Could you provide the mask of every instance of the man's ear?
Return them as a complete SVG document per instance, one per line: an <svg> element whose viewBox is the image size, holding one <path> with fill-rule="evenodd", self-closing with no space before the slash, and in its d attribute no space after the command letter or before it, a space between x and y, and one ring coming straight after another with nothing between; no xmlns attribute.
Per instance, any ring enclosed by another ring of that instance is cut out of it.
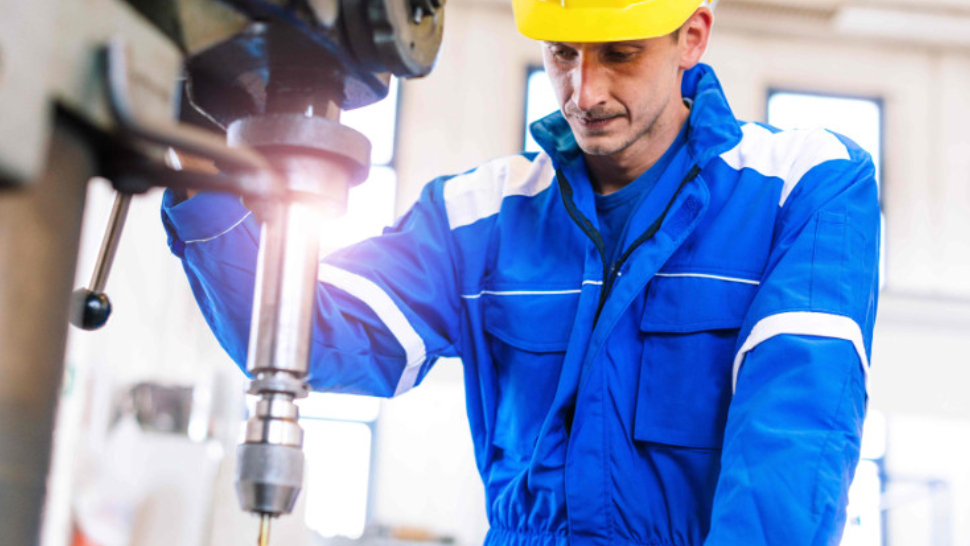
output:
<svg viewBox="0 0 970 546"><path fill-rule="evenodd" d="M708 7L700 7L685 23L681 29L680 44L681 50L680 69L689 70L698 64L707 48L713 24L713 14Z"/></svg>

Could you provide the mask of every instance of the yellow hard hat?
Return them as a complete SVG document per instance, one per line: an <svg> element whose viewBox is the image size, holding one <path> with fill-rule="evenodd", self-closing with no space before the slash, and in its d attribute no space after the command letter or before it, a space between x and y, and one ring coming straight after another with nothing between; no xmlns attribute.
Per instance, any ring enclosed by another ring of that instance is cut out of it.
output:
<svg viewBox="0 0 970 546"><path fill-rule="evenodd" d="M512 0L514 14L519 32L532 39L557 42L607 42L646 39L671 34L686 22L699 7L713 4L715 0Z"/></svg>

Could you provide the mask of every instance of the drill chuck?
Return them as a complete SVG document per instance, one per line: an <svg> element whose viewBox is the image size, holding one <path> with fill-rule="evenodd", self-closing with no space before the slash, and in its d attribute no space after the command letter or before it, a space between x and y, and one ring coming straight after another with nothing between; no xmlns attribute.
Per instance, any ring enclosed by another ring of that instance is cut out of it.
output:
<svg viewBox="0 0 970 546"><path fill-rule="evenodd" d="M237 463L236 484L238 497L245 510L275 516L291 513L296 502L302 486L304 463L304 456L301 447L262 443L243 443L237 447Z"/></svg>
<svg viewBox="0 0 970 546"><path fill-rule="evenodd" d="M275 517L292 511L302 486L304 461L302 450L303 432L298 422L299 412L294 400L307 394L305 384L297 380L283 380L288 374L274 374L267 376L261 374L251 385L250 392L259 396L255 412L246 424L245 442L237 447L237 461L236 484L239 501L245 510ZM287 387L297 387L291 391Z"/></svg>

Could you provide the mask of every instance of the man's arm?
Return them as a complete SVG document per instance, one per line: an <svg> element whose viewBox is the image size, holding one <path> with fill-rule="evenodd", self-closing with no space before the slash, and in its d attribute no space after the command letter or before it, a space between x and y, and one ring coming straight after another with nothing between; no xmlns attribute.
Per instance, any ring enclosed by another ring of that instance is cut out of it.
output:
<svg viewBox="0 0 970 546"><path fill-rule="evenodd" d="M453 262L452 241L442 202L443 180L428 185L413 208L384 234L328 256L319 267L309 381L316 390L390 396L404 392L420 382L438 356L454 356L458 330L457 276ZM227 194L200 193L182 202L171 192L165 193L161 216L168 232L170 249L180 258L203 315L224 348L241 368L245 369L259 239L259 224L238 198Z"/></svg>
<svg viewBox="0 0 970 546"><path fill-rule="evenodd" d="M858 460L866 401L866 380L878 289L879 205L871 160L854 146L849 146L851 159L825 162L804 176L782 207L766 274L741 331L735 367L736 389L729 412L722 454L722 468L715 496L708 546L735 545L797 545L838 544L843 529L848 489Z"/></svg>

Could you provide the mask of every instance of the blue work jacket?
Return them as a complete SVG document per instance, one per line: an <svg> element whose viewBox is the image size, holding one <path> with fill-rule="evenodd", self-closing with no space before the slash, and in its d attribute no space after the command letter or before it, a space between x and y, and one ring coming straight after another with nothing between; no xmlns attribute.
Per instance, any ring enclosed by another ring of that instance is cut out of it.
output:
<svg viewBox="0 0 970 546"><path fill-rule="evenodd" d="M467 173L430 182L412 208L383 234L328 256L320 264L310 382L319 391L395 396L419 384L438 357L461 357L477 467L484 482L490 527L486 545L535 546L813 545L837 543L844 524L847 492L859 454L871 339L876 308L880 213L871 157L848 139L824 130L784 130L735 120L712 69L702 64L684 74L683 93L692 103L687 141L650 193L632 213L620 260L605 264L592 188L581 153L565 119L557 113L534 124L531 131L545 152L497 159ZM259 229L250 212L229 195L203 194L178 204L168 195L162 210L173 252L181 258L201 310L223 346L241 367L245 364Z"/></svg>

